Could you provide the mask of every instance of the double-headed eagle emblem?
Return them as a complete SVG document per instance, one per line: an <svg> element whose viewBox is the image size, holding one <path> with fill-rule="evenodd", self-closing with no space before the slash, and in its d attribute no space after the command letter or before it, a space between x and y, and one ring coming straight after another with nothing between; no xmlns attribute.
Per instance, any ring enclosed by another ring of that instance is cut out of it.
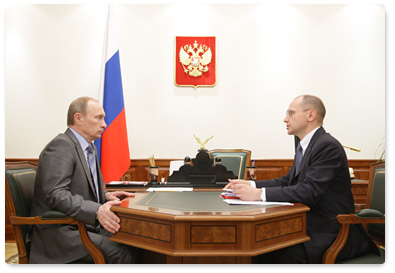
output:
<svg viewBox="0 0 395 273"><path fill-rule="evenodd" d="M182 65L185 73L191 76L196 77L202 76L202 72L206 72L209 70L208 66L212 59L212 52L210 48L205 45L198 45L196 40L193 45L186 45L180 49L179 54L179 58Z"/></svg>
<svg viewBox="0 0 395 273"><path fill-rule="evenodd" d="M206 145L208 141L214 137L212 136L204 141L203 143L200 139L201 138L198 138L195 134L194 136L197 141L201 146L200 149L205 150L205 143Z"/></svg>

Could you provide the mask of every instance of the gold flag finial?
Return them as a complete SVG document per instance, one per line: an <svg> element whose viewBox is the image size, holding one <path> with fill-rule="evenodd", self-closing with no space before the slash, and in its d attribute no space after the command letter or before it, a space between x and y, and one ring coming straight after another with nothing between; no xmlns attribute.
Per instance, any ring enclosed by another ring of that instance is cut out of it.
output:
<svg viewBox="0 0 395 273"><path fill-rule="evenodd" d="M349 149L353 151L360 152L362 151L359 149L347 146L342 145L344 146L342 147Z"/></svg>

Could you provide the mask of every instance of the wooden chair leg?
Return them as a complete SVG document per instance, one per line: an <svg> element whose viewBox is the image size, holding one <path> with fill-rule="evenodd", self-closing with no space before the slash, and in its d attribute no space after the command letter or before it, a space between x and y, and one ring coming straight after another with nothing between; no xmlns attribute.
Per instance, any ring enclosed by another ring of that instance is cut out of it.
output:
<svg viewBox="0 0 395 273"><path fill-rule="evenodd" d="M103 254L101 250L93 243L88 234L86 228L85 224L79 221L78 222L78 228L80 237L83 244L86 249L90 254L94 260L95 264L105 264L105 259Z"/></svg>
<svg viewBox="0 0 395 273"><path fill-rule="evenodd" d="M347 240L349 232L349 227L350 225L346 223L341 225L338 236L335 241L329 249L325 253L323 258L322 263L327 264L334 264L338 255L345 244Z"/></svg>

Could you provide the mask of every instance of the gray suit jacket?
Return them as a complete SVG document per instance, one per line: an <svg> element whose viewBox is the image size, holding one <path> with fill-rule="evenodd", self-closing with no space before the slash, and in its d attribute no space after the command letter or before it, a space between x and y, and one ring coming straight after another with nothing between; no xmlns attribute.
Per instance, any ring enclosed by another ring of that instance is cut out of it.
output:
<svg viewBox="0 0 395 273"><path fill-rule="evenodd" d="M94 186L88 165L81 147L77 139L69 128L64 134L60 134L49 143L40 154L34 190L34 197L31 212L31 216L40 215L49 210L59 210L91 226L94 230L98 224L96 220L96 213L100 205L105 202L105 193L103 190L103 181L99 166L97 169L99 187L100 203L97 202ZM30 253L30 263L68 263L76 260L88 255L80 240L77 227L72 225L37 225L32 228L28 236L28 241L31 240ZM91 239L97 244L101 244L102 235L91 233ZM99 165L96 157L97 167Z"/></svg>

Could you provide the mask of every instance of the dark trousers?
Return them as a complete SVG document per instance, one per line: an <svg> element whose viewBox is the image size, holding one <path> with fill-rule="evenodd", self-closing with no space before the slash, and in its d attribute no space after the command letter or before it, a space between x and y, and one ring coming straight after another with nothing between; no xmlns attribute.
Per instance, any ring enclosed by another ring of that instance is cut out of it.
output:
<svg viewBox="0 0 395 273"><path fill-rule="evenodd" d="M103 253L106 263L107 264L131 264L142 263L144 259L144 251L140 249L130 246L118 243L110 240L109 238L111 234L108 232L102 229L102 234L92 233L94 232L88 232L89 236L103 236L102 241L100 245L97 245ZM86 264L90 264L95 262L94 261L90 254L72 263Z"/></svg>
<svg viewBox="0 0 395 273"><path fill-rule="evenodd" d="M310 263L304 244L299 244L292 246L288 247L258 256L259 263L268 264L306 264Z"/></svg>

